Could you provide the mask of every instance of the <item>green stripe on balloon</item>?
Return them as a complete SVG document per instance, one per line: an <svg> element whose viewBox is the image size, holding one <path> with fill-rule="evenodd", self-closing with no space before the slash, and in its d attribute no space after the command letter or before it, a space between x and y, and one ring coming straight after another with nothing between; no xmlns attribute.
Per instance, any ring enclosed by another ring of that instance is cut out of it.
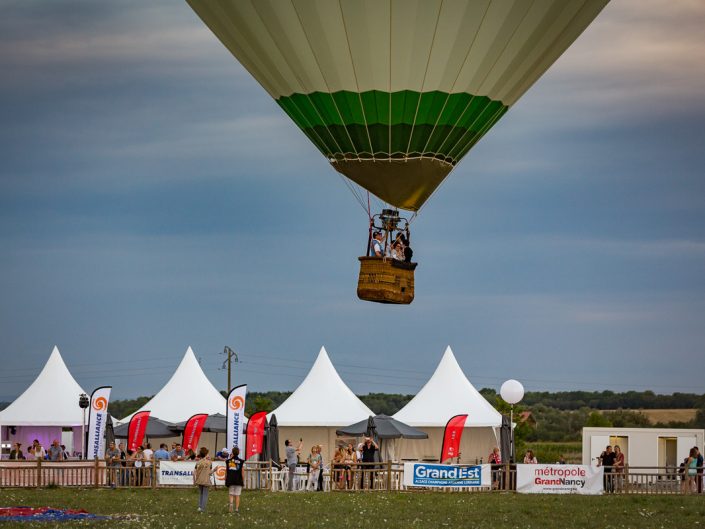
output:
<svg viewBox="0 0 705 529"><path fill-rule="evenodd" d="M507 110L506 106L487 97L463 93L455 95L437 91L421 93L408 90L391 93L373 90L360 93L344 91L331 93L319 92L281 97L276 101L326 157L359 155L365 157L435 156L451 163L458 162Z"/></svg>
<svg viewBox="0 0 705 529"><path fill-rule="evenodd" d="M449 94L437 91L423 93L408 91L390 93L379 91L357 92L342 91L333 93L316 92L309 94L293 94L276 101L326 157L361 154L365 157L388 157L396 155L431 155L456 163L507 110L506 106L485 96L475 96L465 93Z"/></svg>

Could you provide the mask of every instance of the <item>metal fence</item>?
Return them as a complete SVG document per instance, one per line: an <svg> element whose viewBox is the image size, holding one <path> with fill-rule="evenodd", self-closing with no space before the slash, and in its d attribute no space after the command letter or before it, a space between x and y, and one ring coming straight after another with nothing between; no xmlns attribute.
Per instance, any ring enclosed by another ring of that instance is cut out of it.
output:
<svg viewBox="0 0 705 529"><path fill-rule="evenodd" d="M310 472L306 465L297 466L293 473L286 467L273 466L271 462L253 462L247 461L243 469L246 490L287 491L291 480L291 491L318 490L337 492L374 491L426 491L440 489L408 488L404 486L404 464L393 462L357 463L346 465L332 463L324 468L319 478L312 482L317 476ZM123 461L114 466L107 466L104 460L65 462L31 461L0 461L0 488L15 487L119 487L142 488L173 487L160 482L160 461L146 462L136 467L133 461ZM626 467L620 468L605 467L604 486L605 493L624 494L668 494L703 493L703 467L697 468L697 474L691 481L676 468L658 467ZM516 465L491 465L491 487L447 487L440 490L447 492L487 492L516 490ZM225 467L218 467L224 470L216 472L218 479L224 479ZM179 484L187 487L190 483L186 478Z"/></svg>

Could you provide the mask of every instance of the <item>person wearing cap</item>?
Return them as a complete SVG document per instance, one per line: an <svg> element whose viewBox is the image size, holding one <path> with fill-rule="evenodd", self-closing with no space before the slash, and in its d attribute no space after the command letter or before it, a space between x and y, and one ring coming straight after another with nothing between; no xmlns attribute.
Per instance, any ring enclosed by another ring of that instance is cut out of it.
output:
<svg viewBox="0 0 705 529"><path fill-rule="evenodd" d="M229 459L229 453L227 449L227 447L223 447L221 451L217 452L216 457L216 459L221 460L225 460Z"/></svg>
<svg viewBox="0 0 705 529"><path fill-rule="evenodd" d="M384 255L383 234L379 231L375 231L373 234L372 244L371 248L374 256L379 257L383 257Z"/></svg>

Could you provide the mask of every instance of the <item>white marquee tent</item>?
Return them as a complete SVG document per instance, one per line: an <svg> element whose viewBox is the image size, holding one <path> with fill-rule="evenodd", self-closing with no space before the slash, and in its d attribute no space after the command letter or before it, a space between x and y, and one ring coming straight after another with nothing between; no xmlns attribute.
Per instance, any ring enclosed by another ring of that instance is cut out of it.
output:
<svg viewBox="0 0 705 529"><path fill-rule="evenodd" d="M498 444L499 429L501 425L502 417L476 389L462 371L450 347L448 346L433 375L413 399L393 416L394 418L426 432L430 438L426 440L400 440L397 452L402 458L413 459L439 459L443 434L447 421L452 417L459 414L468 414L460 448L462 462L474 462L481 457L485 461L493 447Z"/></svg>
<svg viewBox="0 0 705 529"><path fill-rule="evenodd" d="M195 414L200 413L214 414L218 413L224 414L226 410L226 400L211 383L204 373L193 352L192 348L188 347L183 359L172 376L162 389L143 406L138 410L120 420L121 424L129 421L136 412L149 410L152 416L173 423L185 421Z"/></svg>
<svg viewBox="0 0 705 529"><path fill-rule="evenodd" d="M329 461L332 456L336 441L335 430L365 419L374 414L345 384L334 367L324 347L322 347L313 365L304 380L292 394L273 412L276 416L279 429L280 455L284 454L284 440L289 439L296 445L302 437L305 445L302 451L303 459L307 456L313 444L321 444L323 448L322 454L325 461Z"/></svg>
<svg viewBox="0 0 705 529"><path fill-rule="evenodd" d="M84 414L78 403L80 394L84 392L68 370L56 345L44 367L32 384L11 404L0 412L0 447L3 439L22 443L22 451L28 456L27 450L34 439L38 439L46 449L55 438L66 445L68 452L81 451L81 426ZM63 428L72 428L73 432L62 432Z"/></svg>

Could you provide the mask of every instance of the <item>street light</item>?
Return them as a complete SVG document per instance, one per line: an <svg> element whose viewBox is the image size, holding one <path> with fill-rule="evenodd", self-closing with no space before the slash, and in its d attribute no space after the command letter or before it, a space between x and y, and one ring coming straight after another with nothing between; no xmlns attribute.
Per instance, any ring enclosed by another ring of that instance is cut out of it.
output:
<svg viewBox="0 0 705 529"><path fill-rule="evenodd" d="M500 394L503 400L509 404L510 404L510 418L511 438L510 461L514 461L515 457L514 429L513 416L513 406L521 401L524 395L524 388L522 384L516 380L510 379L503 383L500 389Z"/></svg>
<svg viewBox="0 0 705 529"><path fill-rule="evenodd" d="M86 459L86 453L85 449L86 445L85 432L86 414L86 410L90 404L90 398L84 393L79 394L79 407L83 410L82 429L82 459Z"/></svg>

